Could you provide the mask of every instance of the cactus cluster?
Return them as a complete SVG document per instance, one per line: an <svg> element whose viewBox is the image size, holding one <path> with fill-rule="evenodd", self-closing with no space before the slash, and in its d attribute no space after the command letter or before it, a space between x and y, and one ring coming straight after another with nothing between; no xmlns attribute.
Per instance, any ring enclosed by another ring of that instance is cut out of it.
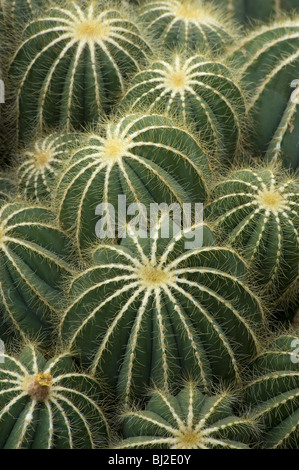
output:
<svg viewBox="0 0 299 470"><path fill-rule="evenodd" d="M299 448L298 414L299 334L298 323L299 287L299 0L137 0L49 0L0 0L0 76L1 82L0 121L0 449L186 449L255 449Z"/></svg>

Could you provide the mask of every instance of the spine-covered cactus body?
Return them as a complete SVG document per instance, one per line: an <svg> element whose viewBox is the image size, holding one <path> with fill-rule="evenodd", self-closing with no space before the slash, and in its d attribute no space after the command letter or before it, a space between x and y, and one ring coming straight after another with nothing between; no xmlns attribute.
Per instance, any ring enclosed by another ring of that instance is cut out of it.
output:
<svg viewBox="0 0 299 470"><path fill-rule="evenodd" d="M188 250L186 244L195 235L189 230L173 233L174 237L166 237L169 226L166 215L162 215L157 225L152 230L152 238L140 238L131 231L120 246L100 245L94 253L94 266L73 281L70 292L72 303L63 316L61 324L61 334L66 346L79 355L84 365L91 367L92 373L98 373L126 401L134 396L143 395L147 385L152 383L166 388L182 375L200 378L203 387L207 390L212 380L240 381L240 364L246 358L252 357L258 349L257 329L255 325L263 323L263 315L259 301L246 285L246 268L241 258L232 250L215 246L212 232L205 226L198 226L203 232L203 246Z"/></svg>
<svg viewBox="0 0 299 470"><path fill-rule="evenodd" d="M298 114L299 41L299 29L297 19L275 23L267 27L264 26L246 37L236 51L231 55L239 66L244 83L251 93L248 109L253 125L253 141L256 151L268 152L268 159L276 160L281 158L286 167L297 169L299 157L298 144L299 121Z"/></svg>
<svg viewBox="0 0 299 470"><path fill-rule="evenodd" d="M85 374L75 372L72 360L67 354L62 354L48 361L32 346L27 346L18 357L0 354L0 449L72 449L76 448L89 449L107 445L109 434L107 423L100 406L102 393L96 381Z"/></svg>
<svg viewBox="0 0 299 470"><path fill-rule="evenodd" d="M216 150L223 159L227 153L231 159L239 150L245 114L245 104L243 94L235 77L236 71L231 70L227 65L207 59L199 55L187 56L183 54L176 53L171 60L162 60L156 61L134 77L123 101L134 109L146 106L149 112L154 112L162 109L178 116L186 123L192 122L199 134L201 141L207 143L212 150Z"/></svg>
<svg viewBox="0 0 299 470"><path fill-rule="evenodd" d="M216 0L216 4L218 4L225 7L227 14L242 24L250 24L255 21L269 22L270 20L277 19L284 12L291 12L295 11L299 12L299 7L298 0Z"/></svg>
<svg viewBox="0 0 299 470"><path fill-rule="evenodd" d="M292 178L280 171L264 168L234 171L226 178L216 186L212 195L212 202L208 205L206 214L215 221L220 236L240 249L255 269L255 278L263 287L272 293L277 301L288 302L297 297L299 280L299 178Z"/></svg>
<svg viewBox="0 0 299 470"><path fill-rule="evenodd" d="M37 139L20 153L20 163L17 169L17 176L19 184L19 191L26 199L41 202L45 199L52 197L55 184L59 177L62 168L71 154L76 142L76 134L61 134L50 135L42 139Z"/></svg>
<svg viewBox="0 0 299 470"><path fill-rule="evenodd" d="M45 5L45 3L41 0L0 0L0 8L3 18L4 23L7 28L11 28L16 31L19 31L29 19L38 14Z"/></svg>
<svg viewBox="0 0 299 470"><path fill-rule="evenodd" d="M299 435L299 383L298 352L299 338L295 335L283 335L273 342L273 344L256 359L253 365L254 374L254 378L245 389L244 398L245 405L250 406L252 416L261 422L263 431L262 437L259 443L259 447L277 449L281 448L298 449Z"/></svg>
<svg viewBox="0 0 299 470"><path fill-rule="evenodd" d="M11 198L15 196L17 185L13 181L11 177L4 173L0 173L0 206L4 204L5 201L9 201Z"/></svg>
<svg viewBox="0 0 299 470"><path fill-rule="evenodd" d="M25 29L23 41L12 61L9 74L12 82L17 82L15 93L18 136L22 142L27 136L28 131L33 130L36 125L39 129L61 125L70 130L71 126L78 128L96 120L115 103L124 89L126 77L130 74L136 72L145 61L150 49L137 26L129 20L116 8L103 9L92 3L87 7L82 7L74 2L64 8L54 8L45 16L29 23Z"/></svg>
<svg viewBox="0 0 299 470"><path fill-rule="evenodd" d="M188 383L179 394L175 396L164 390L156 390L151 399L144 410L128 411L123 415L123 431L124 439L117 447L121 449L143 449L147 448L156 449L249 449L250 438L253 433L254 427L253 421L243 417L236 417L232 410L232 400L228 393L224 393L213 396L206 396L201 393L194 383Z"/></svg>
<svg viewBox="0 0 299 470"><path fill-rule="evenodd" d="M5 320L8 328L12 327L22 335L26 334L35 339L40 334L40 340L49 340L49 332L53 327L53 311L61 307L64 278L69 274L71 270L67 262L71 245L67 237L56 227L55 218L50 211L41 207L30 207L20 203L10 203L2 206L0 210L0 302L5 308Z"/></svg>
<svg viewBox="0 0 299 470"><path fill-rule="evenodd" d="M151 203L179 203L203 203L206 199L206 179L210 174L208 158L195 137L188 131L176 126L171 119L158 115L130 115L103 126L96 132L83 137L65 170L58 185L57 196L59 203L59 218L63 227L73 231L75 240L80 249L87 248L90 242L97 241L95 228L100 218L97 214L97 208L101 203L103 210L107 207L107 238L117 238L118 204L118 197L122 195L126 196L126 204L144 204L148 209ZM108 209L109 202L115 210L116 226Z"/></svg>
<svg viewBox="0 0 299 470"><path fill-rule="evenodd" d="M139 15L140 19L145 25L148 31L155 39L159 39L160 44L169 49L177 48L186 49L196 49L204 53L207 49L218 53L224 50L225 47L232 42L233 31L231 27L222 11L208 5L208 2L204 3L200 0L148 0L141 5Z"/></svg>

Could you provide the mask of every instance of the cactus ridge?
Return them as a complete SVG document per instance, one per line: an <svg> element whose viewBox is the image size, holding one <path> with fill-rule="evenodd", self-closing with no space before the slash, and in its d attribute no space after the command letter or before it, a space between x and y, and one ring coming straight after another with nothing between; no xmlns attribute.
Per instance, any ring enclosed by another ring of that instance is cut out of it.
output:
<svg viewBox="0 0 299 470"><path fill-rule="evenodd" d="M118 444L117 448L122 449L145 448L190 449L249 449L248 445L250 436L253 430L253 422L247 418L234 416L231 408L232 400L228 393L224 392L215 396L204 396L193 383L188 383L180 393L176 396L162 390L156 390L144 411L127 411L123 416L123 431L125 439Z"/></svg>
<svg viewBox="0 0 299 470"><path fill-rule="evenodd" d="M224 49L228 44L232 42L231 27L229 33L229 27L220 15L215 6L209 7L207 3L203 5L197 0L176 0L154 1L150 0L142 5L139 13L140 19L146 26L149 32L155 38L159 39L160 43L170 49L177 47L188 49L192 49L197 48L203 50L211 50L214 52L218 52Z"/></svg>
<svg viewBox="0 0 299 470"><path fill-rule="evenodd" d="M150 48L137 26L131 21L127 19L116 8L101 9L92 3L87 8L82 8L75 2L65 8L52 8L47 16L34 20L25 28L23 41L12 60L10 70L11 78L17 80L16 100L17 114L17 130L21 140L25 139L27 131L37 125L39 129L62 125L69 131L74 127L79 127L98 120L102 113L108 111L123 91L127 75L137 71L150 52ZM60 105L58 109L55 98L57 94L61 94Z"/></svg>
<svg viewBox="0 0 299 470"><path fill-rule="evenodd" d="M138 73L132 81L123 101L126 104L131 106L133 110L146 104L149 112L154 112L162 109L167 112L178 115L186 125L189 121L195 123L196 129L199 133L201 141L205 141L214 150L225 152L233 156L239 148L242 131L242 123L245 113L244 96L237 82L233 77L233 73L228 66L219 62L211 61L199 55L188 57L184 54L176 53L171 60L161 60L153 62L149 67Z"/></svg>
<svg viewBox="0 0 299 470"><path fill-rule="evenodd" d="M298 421L299 411L298 407L299 389L299 380L298 363L292 361L292 357L298 360L298 355L296 356L294 352L298 346L298 337L291 334L284 334L276 339L269 348L264 351L258 356L253 364L254 376L253 380L245 387L244 394L244 401L251 409L251 415L262 422L263 426L263 432L259 444L263 448L269 448L273 449L284 448L297 448L299 432Z"/></svg>
<svg viewBox="0 0 299 470"><path fill-rule="evenodd" d="M127 204L134 203L138 204L142 203L148 208L152 202L179 203L202 202L206 200L206 179L210 174L209 162L206 154L191 133L176 126L170 118L158 115L135 115L131 114L114 122L110 122L96 133L83 137L82 145L79 144L58 184L57 193L60 221L66 229L74 232L74 237L79 250L88 248L89 244L96 241L95 228L98 218L95 214L96 206L111 203L116 209L118 206L118 196L124 194L127 198ZM108 217L109 230L112 229L112 223Z"/></svg>
<svg viewBox="0 0 299 470"><path fill-rule="evenodd" d="M298 229L299 217L299 201L298 180L282 174L280 170L263 168L258 170L248 169L234 171L228 178L216 185L211 202L207 207L207 214L215 222L221 237L241 249L246 258L260 271L260 281L264 287L273 293L277 301L291 301L298 291L299 271L299 233Z"/></svg>
<svg viewBox="0 0 299 470"><path fill-rule="evenodd" d="M23 350L19 358L6 355L2 356L5 360L4 364L0 364L0 424L1 428L0 443L0 448L5 449L44 449L63 448L67 449L80 448L96 448L107 441L109 431L106 420L98 403L102 393L97 383L88 375L75 372L69 355L64 353L47 362L35 348L30 345Z"/></svg>
<svg viewBox="0 0 299 470"><path fill-rule="evenodd" d="M204 389L208 390L212 378L240 381L240 363L246 357L251 357L259 347L255 322L263 322L263 313L259 301L245 283L246 270L243 262L233 250L212 245L215 241L210 230L204 225L203 230L204 247L196 249L184 251L184 240L189 230L181 232L173 238L164 239L161 235L168 217L162 215L150 241L139 238L132 233L123 241L121 246L100 245L94 253L94 266L74 280L70 289L70 295L73 301L62 317L61 336L67 347L77 352L86 366L90 365L92 374L98 373L128 402L136 392L144 393L144 385L150 381L167 388L182 373L201 378ZM219 357L222 365L219 369Z"/></svg>
<svg viewBox="0 0 299 470"><path fill-rule="evenodd" d="M55 182L59 179L60 172L76 142L76 134L51 134L45 138L36 140L31 146L23 151L20 159L22 162L17 169L17 175L20 193L28 200L32 200L38 202L43 202L43 200L53 195L53 190L55 186Z"/></svg>
<svg viewBox="0 0 299 470"><path fill-rule="evenodd" d="M0 211L0 271L1 275L0 288L0 301L5 307L8 324L13 326L22 336L27 335L33 339L39 334L47 335L48 329L53 328L52 323L54 310L61 306L62 296L62 279L71 273L71 269L67 262L70 242L64 234L56 227L55 218L49 210L41 207L29 207L20 203L11 203L3 205Z"/></svg>

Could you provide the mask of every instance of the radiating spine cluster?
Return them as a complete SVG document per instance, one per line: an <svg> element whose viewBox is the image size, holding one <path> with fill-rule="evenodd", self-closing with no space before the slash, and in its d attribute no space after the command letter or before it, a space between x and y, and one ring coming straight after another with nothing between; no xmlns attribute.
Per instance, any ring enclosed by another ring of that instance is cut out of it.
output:
<svg viewBox="0 0 299 470"><path fill-rule="evenodd" d="M102 397L102 393L96 381L87 375L75 372L71 357L67 354L61 354L47 362L35 347L30 345L24 348L19 357L0 354L0 368L0 449L61 449L88 448L92 449L107 445L109 434L108 425L99 404Z"/></svg>

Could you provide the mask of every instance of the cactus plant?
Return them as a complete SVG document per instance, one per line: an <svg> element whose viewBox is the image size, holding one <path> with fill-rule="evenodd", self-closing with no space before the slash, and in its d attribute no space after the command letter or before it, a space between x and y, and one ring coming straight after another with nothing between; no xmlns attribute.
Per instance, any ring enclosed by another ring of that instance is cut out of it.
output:
<svg viewBox="0 0 299 470"><path fill-rule="evenodd" d="M171 49L178 47L182 49L198 49L201 53L210 49L214 52L220 53L225 47L233 41L234 34L230 25L222 10L215 7L215 5L209 6L207 2L203 2L199 0L149 0L141 5L139 15L141 20L145 25L147 29L154 39L159 39L159 43L165 47Z"/></svg>
<svg viewBox="0 0 299 470"><path fill-rule="evenodd" d="M251 415L262 422L263 426L263 434L257 446L264 448L279 449L279 448L298 449L299 441L299 429L298 425L299 419L299 392L298 351L299 340L298 336L290 334L284 334L273 341L269 348L262 352L256 359L253 365L254 377L252 381L245 387L244 394L244 401L251 409Z"/></svg>
<svg viewBox="0 0 299 470"><path fill-rule="evenodd" d="M128 74L136 72L151 50L137 26L123 15L119 8L109 8L105 9L91 1L86 8L75 2L63 8L56 7L50 10L47 15L28 24L24 31L22 43L12 59L9 73L11 81L17 81L16 91L17 133L23 143L27 133L36 127L40 129L61 125L69 131L73 127L80 128L90 122L97 121L103 112L108 112L123 90Z"/></svg>
<svg viewBox="0 0 299 470"><path fill-rule="evenodd" d="M231 159L239 149L242 135L242 127L245 115L245 103L243 94L235 77L236 73L226 65L214 60L210 60L198 55L188 56L184 54L175 53L171 59L157 60L144 70L138 73L133 79L123 101L126 105L130 105L134 109L147 106L149 112L154 112L162 109L177 115L186 123L191 122L195 124L196 129L200 136L201 141L207 143L213 151L218 150L223 159L227 153Z"/></svg>
<svg viewBox="0 0 299 470"><path fill-rule="evenodd" d="M5 308L5 315L8 327L12 327L22 335L27 335L34 338L41 334L40 340L48 344L50 331L53 327L54 310L61 306L64 277L70 274L71 269L67 262L71 245L70 241L56 226L55 216L47 209L36 206L32 207L19 203L9 203L3 205L0 210L0 302Z"/></svg>
<svg viewBox="0 0 299 470"><path fill-rule="evenodd" d="M275 160L281 158L287 167L297 168L298 160L298 141L297 136L299 127L297 114L298 102L296 86L299 75L299 32L298 19L286 20L274 23L269 26L264 26L248 35L230 55L239 65L242 78L252 96L249 102L248 111L253 123L253 141L256 151L266 152L270 146L267 158Z"/></svg>
<svg viewBox="0 0 299 470"><path fill-rule="evenodd" d="M67 347L79 355L84 366L90 366L93 374L98 373L127 402L135 395L143 395L146 385L152 382L165 388L176 381L182 374L200 378L204 389L208 390L212 379L230 381L240 381L240 365L244 359L252 357L258 348L257 329L255 325L263 323L263 314L259 301L246 284L246 269L242 260L233 250L213 245L214 239L208 227L202 225L203 237L203 247L185 251L185 243L192 232L187 229L166 237L170 222L163 212L158 223L152 227L152 238L140 238L131 230L120 246L100 244L94 253L93 266L73 281L70 289L71 305L62 316L61 327L61 336Z"/></svg>
<svg viewBox="0 0 299 470"><path fill-rule="evenodd" d="M264 289L268 290L277 302L291 302L298 292L299 280L299 182L298 178L292 178L278 169L264 168L251 169L247 168L233 172L216 186L213 193L211 203L208 205L206 215L215 221L221 237L239 248L254 268L254 274L256 279Z"/></svg>
<svg viewBox="0 0 299 470"><path fill-rule="evenodd" d="M96 448L100 445L107 445L109 434L107 423L99 404L102 393L96 381L85 374L75 372L71 358L66 354L61 354L48 361L41 354L34 346L29 345L24 348L19 356L2 355L4 362L0 364L0 449L69 449L78 448L85 449Z"/></svg>
<svg viewBox="0 0 299 470"><path fill-rule="evenodd" d="M224 7L229 15L234 19L244 24L251 23L254 21L267 22L274 19L278 19L283 12L291 12L295 11L299 12L298 0L227 0L216 0L216 3Z"/></svg>
<svg viewBox="0 0 299 470"><path fill-rule="evenodd" d="M232 398L226 391L214 396L206 396L202 394L195 384L189 382L180 393L175 396L164 390L155 390L151 399L144 410L138 411L126 411L123 416L123 432L125 439L116 446L120 449L136 449L140 448L171 449L249 449L249 441L254 429L254 421L247 418L235 416L232 410Z"/></svg>
<svg viewBox="0 0 299 470"><path fill-rule="evenodd" d="M19 159L20 163L17 168L17 176L19 184L19 189L20 193L25 199L40 202L52 196L55 183L58 179L61 170L74 147L76 142L77 134L68 134L59 133L52 134L44 138L34 140L33 142L20 152Z"/></svg>
<svg viewBox="0 0 299 470"><path fill-rule="evenodd" d="M15 32L21 29L24 24L30 19L35 16L42 10L43 4L42 0L0 0L0 9L2 12L3 20L6 28L11 29Z"/></svg>
<svg viewBox="0 0 299 470"><path fill-rule="evenodd" d="M206 186L205 179L210 175L209 164L207 156L191 133L175 125L173 120L161 115L140 114L136 115L130 114L110 122L89 135L79 144L59 182L56 197L59 203L59 218L64 228L73 231L73 235L79 249L84 250L93 242L97 241L95 230L98 219L96 211L98 205L111 203L115 209L117 221L118 215L118 196L124 194L127 198L127 204L142 203L148 208L151 203L177 203L204 202L206 198ZM108 216L109 229L114 230Z"/></svg>

